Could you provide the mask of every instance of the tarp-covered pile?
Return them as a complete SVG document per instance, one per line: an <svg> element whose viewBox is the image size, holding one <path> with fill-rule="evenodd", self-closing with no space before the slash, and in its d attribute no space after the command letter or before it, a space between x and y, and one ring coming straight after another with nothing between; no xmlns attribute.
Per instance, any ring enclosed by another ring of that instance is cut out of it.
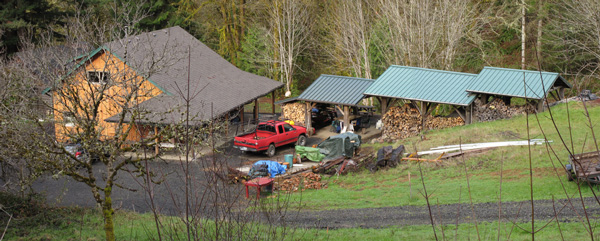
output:
<svg viewBox="0 0 600 241"><path fill-rule="evenodd" d="M286 173L286 166L282 165L277 162L273 161L262 160L253 164L253 165L249 172L249 176L252 178L269 176L273 178L277 175Z"/></svg>
<svg viewBox="0 0 600 241"><path fill-rule="evenodd" d="M331 136L317 146L320 150L320 154L321 153L325 155L325 160L329 160L337 158L343 156L349 158L353 157L354 152L361 144L361 136L353 133L348 132L334 136Z"/></svg>

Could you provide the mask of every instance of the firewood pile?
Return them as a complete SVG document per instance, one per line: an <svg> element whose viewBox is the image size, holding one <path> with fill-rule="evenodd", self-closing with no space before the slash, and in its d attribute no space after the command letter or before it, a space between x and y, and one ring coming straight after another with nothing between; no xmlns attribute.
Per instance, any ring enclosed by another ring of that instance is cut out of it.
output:
<svg viewBox="0 0 600 241"><path fill-rule="evenodd" d="M295 122L295 125L299 125L304 126L305 124L305 111L306 105L302 103L298 102L294 102L296 103L291 103L283 105L282 108L282 115L284 119L291 120Z"/></svg>
<svg viewBox="0 0 600 241"><path fill-rule="evenodd" d="M326 184L321 182L321 175L316 173L310 172L306 172L304 173L300 173L290 178L284 179L283 181L275 182L274 188L277 190L292 192L300 190L305 191L303 190L310 189L322 189L327 188Z"/></svg>
<svg viewBox="0 0 600 241"><path fill-rule="evenodd" d="M530 105L520 106L508 106L500 99L495 99L487 104L483 105L478 98L475 102L474 115L478 120L482 122L503 119L507 119L520 114L525 114L526 111L529 111L529 113L533 113L534 107Z"/></svg>
<svg viewBox="0 0 600 241"><path fill-rule="evenodd" d="M384 125L383 130L382 139L403 139L408 137L417 136L422 130L422 119L420 113L416 108L412 108L409 104L399 107L393 107L388 110L382 119ZM464 125L464 121L459 117L430 117L425 120L425 130L440 129L457 126Z"/></svg>

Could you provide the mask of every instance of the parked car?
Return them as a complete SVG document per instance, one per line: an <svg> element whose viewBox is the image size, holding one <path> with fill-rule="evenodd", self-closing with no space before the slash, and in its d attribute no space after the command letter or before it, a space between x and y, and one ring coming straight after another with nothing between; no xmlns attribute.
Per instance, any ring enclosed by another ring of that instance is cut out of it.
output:
<svg viewBox="0 0 600 241"><path fill-rule="evenodd" d="M85 162L89 161L90 157L89 158L89 153L84 149L82 145L77 143L72 143L74 144L68 144L64 147L66 151L75 156L76 159L80 161Z"/></svg>
<svg viewBox="0 0 600 241"><path fill-rule="evenodd" d="M253 152L266 151L266 153L270 158L276 154L276 147L294 143L297 145L305 145L307 140L306 133L306 128L299 126L291 125L282 121L268 121L259 123L254 132L240 135L234 138L234 148L238 148L243 152L249 151Z"/></svg>
<svg viewBox="0 0 600 241"><path fill-rule="evenodd" d="M95 155L91 155L81 144L77 143L69 143L71 144L66 144L64 148L65 148L66 151L75 156L78 160L83 162L87 162L91 161L91 163L95 163L95 162L99 161L99 157ZM108 157L108 154L104 154L107 155Z"/></svg>

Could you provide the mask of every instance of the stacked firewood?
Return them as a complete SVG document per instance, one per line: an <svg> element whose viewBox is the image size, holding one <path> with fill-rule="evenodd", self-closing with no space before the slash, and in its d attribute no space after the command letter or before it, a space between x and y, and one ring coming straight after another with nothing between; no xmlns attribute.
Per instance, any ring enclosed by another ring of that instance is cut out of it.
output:
<svg viewBox="0 0 600 241"><path fill-rule="evenodd" d="M291 177L275 183L275 189L283 191L296 191L301 190L303 191L307 189L320 189L327 188L326 184L321 182L321 175L316 173L310 172L306 172L304 173L300 173Z"/></svg>
<svg viewBox="0 0 600 241"><path fill-rule="evenodd" d="M419 112L416 108L412 108L409 104L399 107L393 107L389 109L382 119L384 126L382 135L383 139L403 139L408 137L417 136L423 129L423 121ZM464 121L459 117L453 117L449 118L443 117L432 117L430 116L424 120L425 128L426 130L447 128L455 126L464 125Z"/></svg>
<svg viewBox="0 0 600 241"><path fill-rule="evenodd" d="M529 113L533 113L534 107L530 105L520 106L511 106L507 105L500 99L495 99L491 102L487 104L483 105L478 98L475 102L474 115L478 120L482 122L486 121L490 121L510 118L516 115L523 114L527 111L529 111Z"/></svg>
<svg viewBox="0 0 600 241"><path fill-rule="evenodd" d="M283 118L287 120L291 120L295 122L295 125L302 125L302 127L305 123L305 115L306 105L302 103L298 102L294 102L296 103L291 103L283 105L282 108L282 114Z"/></svg>

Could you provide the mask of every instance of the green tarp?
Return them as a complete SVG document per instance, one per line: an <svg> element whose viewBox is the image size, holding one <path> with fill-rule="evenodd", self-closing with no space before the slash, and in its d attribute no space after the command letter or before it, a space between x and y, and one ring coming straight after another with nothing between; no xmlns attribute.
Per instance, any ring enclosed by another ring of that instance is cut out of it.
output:
<svg viewBox="0 0 600 241"><path fill-rule="evenodd" d="M360 146L361 142L361 136L353 133L348 132L334 136L331 136L317 146L320 150L320 153L324 154L325 156L324 160L329 160L337 158L344 156L349 158L353 157L354 150Z"/></svg>
<svg viewBox="0 0 600 241"><path fill-rule="evenodd" d="M322 161L325 157L325 155L321 154L319 148L306 147L304 146L297 145L295 146L296 154L299 154L301 158L307 157L306 158L312 161L318 162Z"/></svg>

